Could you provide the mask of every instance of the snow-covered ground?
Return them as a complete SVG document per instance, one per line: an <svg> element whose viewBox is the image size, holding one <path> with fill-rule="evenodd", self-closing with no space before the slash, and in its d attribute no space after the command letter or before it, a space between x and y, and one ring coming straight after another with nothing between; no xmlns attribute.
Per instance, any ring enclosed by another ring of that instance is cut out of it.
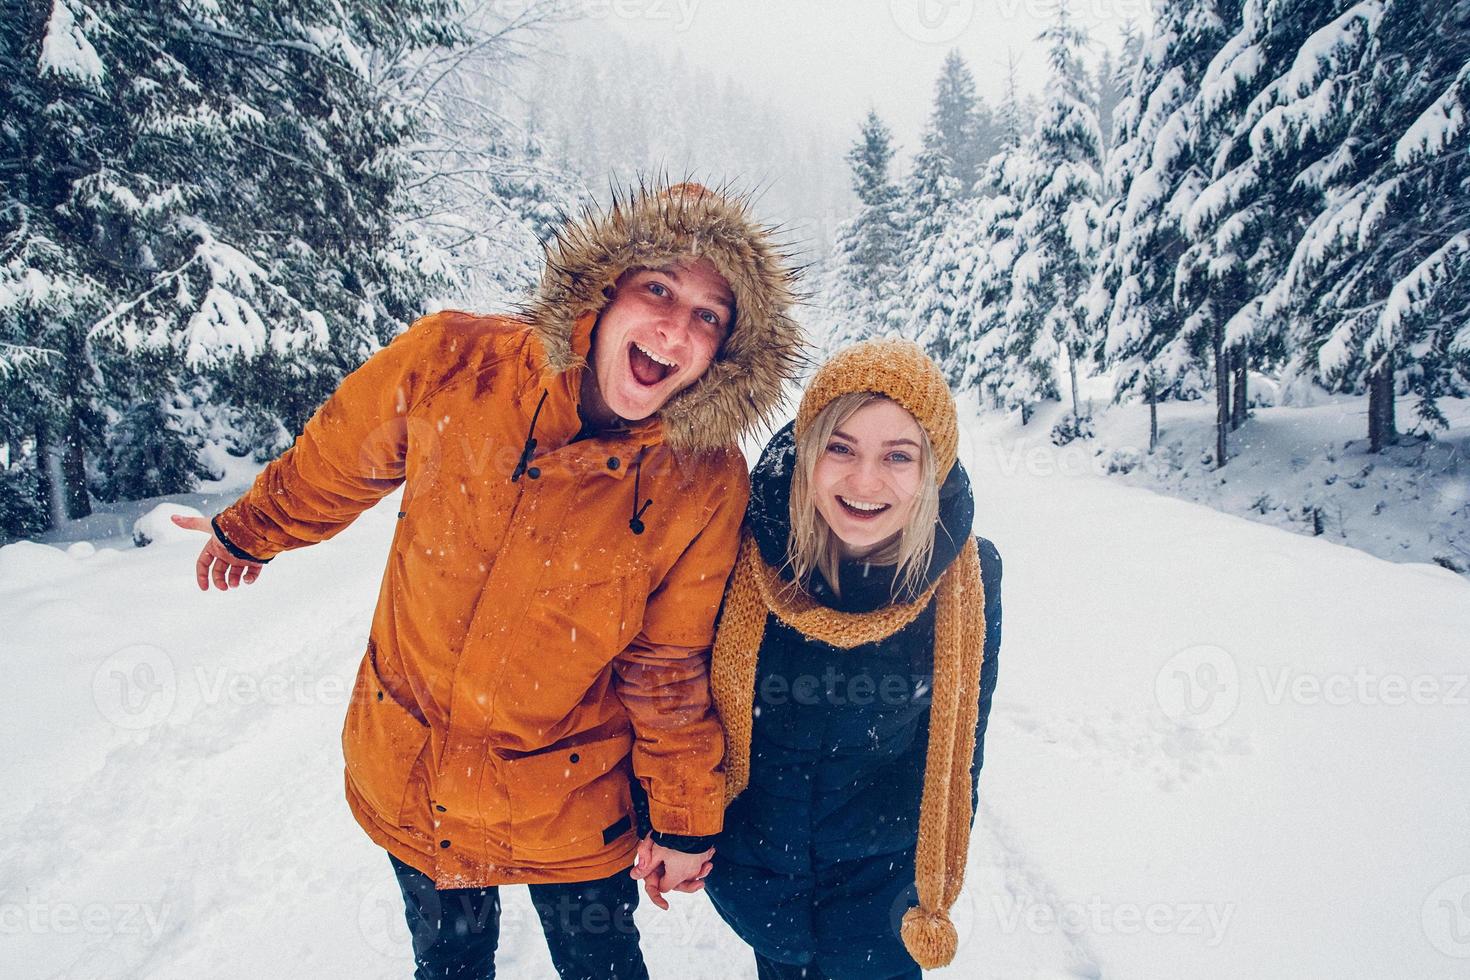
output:
<svg viewBox="0 0 1470 980"><path fill-rule="evenodd" d="M1214 465L1214 401L1162 403L1159 407L1159 446L1148 455L1148 410L1145 404L1106 405L1105 395L1094 403L1094 437L1034 454L1032 460L1013 453L1005 462L1007 469L1030 467L1106 473L1123 482L1201 503L1222 511L1360 549L1390 561L1431 562L1470 575L1470 399L1441 399L1439 405L1450 426L1428 439L1402 433L1399 442L1376 455L1368 453L1366 396L1333 395L1311 388L1311 405L1253 407L1249 419L1228 437L1229 464L1218 471ZM989 418L984 425L986 437L1013 449L1020 416ZM1052 402L1039 409L1030 425L1046 432L1067 413L1067 406ZM1408 432L1414 423L1411 397L1400 397L1397 408L1400 428Z"/></svg>
<svg viewBox="0 0 1470 980"><path fill-rule="evenodd" d="M1071 464L1038 425L1023 437L1005 421L970 422L961 451L978 487L978 530L996 542L1005 560L1005 641L967 887L955 913L963 941L956 964L934 976L1016 978L1446 978L1470 975L1470 788L1469 582L1434 563L1395 561L1165 495ZM166 538L136 550L129 520L97 521L90 544L62 549L27 542L0 549L0 616L7 695L0 721L8 789L0 804L0 975L7 977L404 977L412 971L400 903L386 857L357 830L342 799L338 735L353 672L361 654L397 505L391 497L330 543L282 557L251 588L200 594L191 569L198 542ZM701 896L674 896L671 913L644 906L638 916L654 977L753 977L749 956ZM523 889L504 889L503 976L553 976ZM233 496L225 486L188 502L207 513ZM1260 438L1281 439L1265 411L1253 423Z"/></svg>

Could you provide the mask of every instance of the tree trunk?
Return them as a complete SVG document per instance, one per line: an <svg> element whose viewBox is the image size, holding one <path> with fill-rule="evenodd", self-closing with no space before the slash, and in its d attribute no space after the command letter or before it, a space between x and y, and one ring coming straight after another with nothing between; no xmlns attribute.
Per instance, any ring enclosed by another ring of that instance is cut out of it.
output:
<svg viewBox="0 0 1470 980"><path fill-rule="evenodd" d="M91 515L90 499L87 486L83 437L79 421L74 410L69 415L64 445L60 447L61 468L64 478L65 499L67 516L73 520Z"/></svg>
<svg viewBox="0 0 1470 980"><path fill-rule="evenodd" d="M64 482L59 459L52 446L47 425L44 421L38 423L35 430L36 446L37 491L39 500L45 507L49 528L58 528L66 520L66 508L62 489Z"/></svg>
<svg viewBox="0 0 1470 980"><path fill-rule="evenodd" d="M1080 420L1082 416L1078 394L1077 361L1077 352L1074 346L1068 346L1070 383L1074 418Z"/></svg>
<svg viewBox="0 0 1470 980"><path fill-rule="evenodd" d="M1243 346L1234 353L1232 360L1234 368L1234 389L1230 428L1237 431L1246 420L1248 403L1248 373L1249 353L1247 348Z"/></svg>
<svg viewBox="0 0 1470 980"><path fill-rule="evenodd" d="M1369 427L1370 453L1379 453L1383 448L1396 442L1396 429L1393 356L1391 351L1383 359L1379 368L1369 376Z"/></svg>
<svg viewBox="0 0 1470 980"><path fill-rule="evenodd" d="M1229 398L1230 394L1229 358L1227 353L1223 348L1223 328L1217 324L1212 333L1212 344L1214 361L1215 389L1217 407L1216 426L1216 468L1222 468L1228 462L1228 446L1227 437L1229 428L1230 410Z"/></svg>
<svg viewBox="0 0 1470 980"><path fill-rule="evenodd" d="M1150 428L1149 433L1149 453L1152 454L1156 449L1158 438L1157 389L1154 377L1150 374L1147 380L1147 395L1149 407Z"/></svg>

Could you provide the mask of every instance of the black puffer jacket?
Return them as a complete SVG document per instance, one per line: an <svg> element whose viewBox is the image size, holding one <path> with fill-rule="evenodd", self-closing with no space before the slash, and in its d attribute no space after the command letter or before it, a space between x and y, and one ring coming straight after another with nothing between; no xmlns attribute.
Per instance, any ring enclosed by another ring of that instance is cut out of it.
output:
<svg viewBox="0 0 1470 980"><path fill-rule="evenodd" d="M793 965L815 962L825 977L889 977L917 972L899 938L898 923L914 898L914 860L927 745L934 617L933 602L908 626L885 640L844 651L807 637L768 616L757 667L749 786L729 807L707 889L721 915L758 953ZM789 488L796 455L791 425L773 437L754 473L748 520L767 565L783 567L789 524ZM986 604L986 639L972 780L978 780L990 705L996 683L1001 632L1000 557L991 541L978 537ZM973 499L967 474L957 462L941 490L939 526L924 588L947 570L972 527ZM891 603L892 569L851 561L841 566L841 599L816 575L809 591L818 601L845 612L868 612Z"/></svg>

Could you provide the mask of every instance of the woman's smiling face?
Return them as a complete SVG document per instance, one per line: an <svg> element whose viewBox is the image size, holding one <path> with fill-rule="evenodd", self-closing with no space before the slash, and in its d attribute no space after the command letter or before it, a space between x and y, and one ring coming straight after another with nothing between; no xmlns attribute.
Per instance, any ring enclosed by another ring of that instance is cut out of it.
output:
<svg viewBox="0 0 1470 980"><path fill-rule="evenodd" d="M814 466L811 477L813 505L842 544L846 557L860 557L877 549L895 537L909 521L919 494L922 471L920 459L922 430L911 414L890 399L880 397L858 409L835 429Z"/></svg>

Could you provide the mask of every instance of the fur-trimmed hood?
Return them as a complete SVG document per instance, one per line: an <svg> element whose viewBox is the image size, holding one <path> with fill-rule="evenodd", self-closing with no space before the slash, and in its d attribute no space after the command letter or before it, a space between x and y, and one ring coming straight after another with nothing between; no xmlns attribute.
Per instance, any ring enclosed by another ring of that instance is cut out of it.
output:
<svg viewBox="0 0 1470 980"><path fill-rule="evenodd" d="M576 220L570 220L545 244L546 264L539 290L524 310L554 372L564 371L586 363L572 344L577 318L602 309L617 278L632 267L658 267L683 258L700 257L709 260L730 285L736 307L733 327L708 370L700 379L674 396L659 412L665 441L676 451L697 451L731 445L763 423L768 423L781 401L784 383L794 378L805 357L802 331L790 316L799 271L778 247L772 230L753 221L748 198L690 183L672 185L650 184L615 191L610 208L588 207Z"/></svg>

